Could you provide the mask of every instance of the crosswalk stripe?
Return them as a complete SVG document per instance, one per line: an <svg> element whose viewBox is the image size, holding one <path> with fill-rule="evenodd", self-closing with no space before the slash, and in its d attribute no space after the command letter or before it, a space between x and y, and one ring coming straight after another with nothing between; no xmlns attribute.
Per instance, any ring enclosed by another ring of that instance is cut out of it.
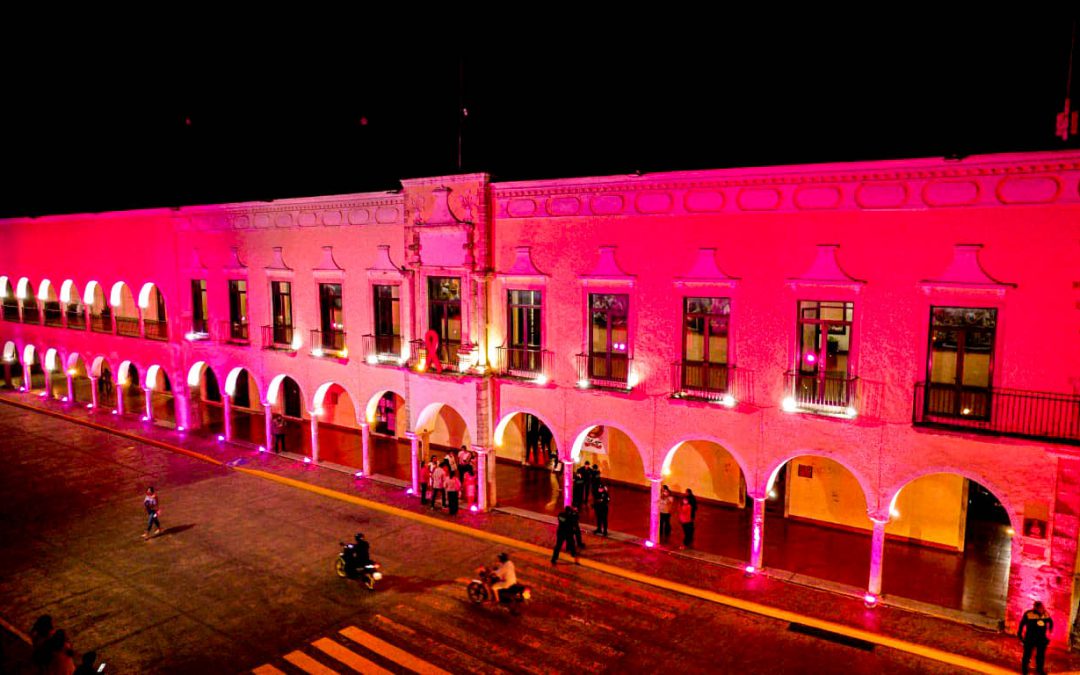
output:
<svg viewBox="0 0 1080 675"><path fill-rule="evenodd" d="M294 651L284 657L288 661L302 670L313 675L339 675L336 671L326 667L302 652L298 651Z"/></svg>
<svg viewBox="0 0 1080 675"><path fill-rule="evenodd" d="M341 634L350 639L422 675L449 675L451 674L390 644L354 626L350 626L340 631Z"/></svg>
<svg viewBox="0 0 1080 675"><path fill-rule="evenodd" d="M284 672L272 666L267 664L254 669L252 671L254 675L285 675Z"/></svg>
<svg viewBox="0 0 1080 675"><path fill-rule="evenodd" d="M336 642L327 638L323 638L312 643L313 646L358 672L373 675L394 675L389 671L385 669Z"/></svg>

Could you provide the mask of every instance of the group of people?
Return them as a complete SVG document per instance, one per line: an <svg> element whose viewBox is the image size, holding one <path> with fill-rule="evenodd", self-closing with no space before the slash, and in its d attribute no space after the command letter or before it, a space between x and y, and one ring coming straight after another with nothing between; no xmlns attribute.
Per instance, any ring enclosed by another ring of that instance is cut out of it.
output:
<svg viewBox="0 0 1080 675"><path fill-rule="evenodd" d="M610 492L607 486L601 479L601 471L599 465L586 462L574 472L572 491L572 504L576 512L588 506L591 499L594 514L596 518L596 528L593 534L608 536L608 518L610 503Z"/></svg>
<svg viewBox="0 0 1080 675"><path fill-rule="evenodd" d="M692 490L688 488L682 497L678 497L670 489L668 485L662 485L659 501L659 541L666 541L670 536L672 529L671 520L673 514L677 516L683 532L683 548L693 548L694 535L697 507L697 500Z"/></svg>
<svg viewBox="0 0 1080 675"><path fill-rule="evenodd" d="M458 452L448 452L440 462L436 455L431 455L430 460L420 468L419 480L421 492L421 504L429 504L429 494L431 509L446 508L449 515L456 515L459 509L463 487L470 488L474 493L476 482L476 475L473 452L463 445Z"/></svg>
<svg viewBox="0 0 1080 675"><path fill-rule="evenodd" d="M30 632L32 651L31 660L36 672L48 675L86 675L96 672L94 666L97 659L96 652L90 651L83 654L80 665L76 667L74 659L75 652L64 630L55 627L51 615L42 615L34 623Z"/></svg>

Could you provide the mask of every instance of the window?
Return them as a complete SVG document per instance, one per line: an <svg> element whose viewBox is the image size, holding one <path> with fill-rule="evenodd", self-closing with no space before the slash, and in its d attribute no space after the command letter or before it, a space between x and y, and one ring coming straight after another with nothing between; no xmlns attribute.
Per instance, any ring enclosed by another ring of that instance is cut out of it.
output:
<svg viewBox="0 0 1080 675"><path fill-rule="evenodd" d="M249 340L248 327L248 315L246 285L246 280L229 280L230 321L230 339L245 341Z"/></svg>
<svg viewBox="0 0 1080 675"><path fill-rule="evenodd" d="M795 374L795 398L797 404L803 405L846 408L851 400L851 383L849 358L852 338L853 302L800 301L798 320L798 363Z"/></svg>
<svg viewBox="0 0 1080 675"><path fill-rule="evenodd" d="M628 382L628 318L629 296L625 294L590 294L589 377L621 383Z"/></svg>
<svg viewBox="0 0 1080 675"><path fill-rule="evenodd" d="M340 352L344 350L344 321L342 291L342 284L322 283L319 286L320 310L321 344L324 349Z"/></svg>
<svg viewBox="0 0 1080 675"><path fill-rule="evenodd" d="M508 290L507 295L507 366L509 370L537 373L542 371L541 355L542 343L542 295L540 290Z"/></svg>
<svg viewBox="0 0 1080 675"><path fill-rule="evenodd" d="M684 299L681 387L685 390L696 390L706 392L725 392L728 387L728 332L730 309L730 300L725 298L689 297Z"/></svg>
<svg viewBox="0 0 1080 675"><path fill-rule="evenodd" d="M927 411L933 414L979 419L989 419L994 347L996 328L996 309L980 308L932 307L930 321Z"/></svg>
<svg viewBox="0 0 1080 675"><path fill-rule="evenodd" d="M400 336L400 305L399 301L400 285L375 285L373 290L374 328L376 355L397 355L401 353Z"/></svg>
<svg viewBox="0 0 1080 675"><path fill-rule="evenodd" d="M435 331L439 338L438 359L444 364L453 366L457 361L457 352L461 342L461 286L459 277L428 277L429 329Z"/></svg>
<svg viewBox="0 0 1080 675"><path fill-rule="evenodd" d="M273 328L272 340L274 344L283 345L291 345L293 324L292 319L291 290L291 282L273 281L271 284Z"/></svg>
<svg viewBox="0 0 1080 675"><path fill-rule="evenodd" d="M205 280L191 280L192 306L192 332L202 334L208 334L208 309L207 288Z"/></svg>

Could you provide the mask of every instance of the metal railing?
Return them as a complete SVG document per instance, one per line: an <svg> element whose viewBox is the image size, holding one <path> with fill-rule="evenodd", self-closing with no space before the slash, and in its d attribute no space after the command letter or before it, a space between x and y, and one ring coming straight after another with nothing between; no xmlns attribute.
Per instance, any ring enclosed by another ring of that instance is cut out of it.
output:
<svg viewBox="0 0 1080 675"><path fill-rule="evenodd" d="M672 395L681 398L720 402L731 393L731 386L730 367L726 364L719 364L704 362L686 362L681 361L672 363Z"/></svg>
<svg viewBox="0 0 1080 675"><path fill-rule="evenodd" d="M318 330L310 330L310 343L312 351L321 350L332 355L342 355L345 351L345 341L346 335L345 331L337 330L326 331Z"/></svg>
<svg viewBox="0 0 1080 675"><path fill-rule="evenodd" d="M219 326L216 339L221 342L245 345L250 343L250 333L248 321L243 321L221 320Z"/></svg>
<svg viewBox="0 0 1080 675"><path fill-rule="evenodd" d="M167 321L143 319L145 338L155 340L165 341L168 339L167 330Z"/></svg>
<svg viewBox="0 0 1080 675"><path fill-rule="evenodd" d="M191 327L190 331L186 333L184 337L190 341L204 341L210 339L209 321L205 318L199 319L192 318L191 323Z"/></svg>
<svg viewBox="0 0 1080 675"><path fill-rule="evenodd" d="M46 326L57 327L61 327L63 324L63 312L58 303L50 303L45 305L43 315L44 313L44 323Z"/></svg>
<svg viewBox="0 0 1080 675"><path fill-rule="evenodd" d="M550 378L553 355L551 351L534 348L508 347L502 346L497 348L497 372L506 376L528 379L536 379L540 377Z"/></svg>
<svg viewBox="0 0 1080 675"><path fill-rule="evenodd" d="M264 325L261 327L262 335L262 344L264 349L285 350L292 350L292 346L294 331L293 326L289 325Z"/></svg>
<svg viewBox="0 0 1080 675"><path fill-rule="evenodd" d="M40 309L36 306L23 306L22 313L22 323L30 323L37 324L41 323Z"/></svg>
<svg viewBox="0 0 1080 675"><path fill-rule="evenodd" d="M578 379L579 387L586 383L589 387L609 389L630 390L629 377L632 360L627 355L610 353L598 354L583 354L576 355Z"/></svg>
<svg viewBox="0 0 1080 675"><path fill-rule="evenodd" d="M86 326L86 312L80 307L77 309L69 309L66 313L66 324L69 329L85 330Z"/></svg>
<svg viewBox="0 0 1080 675"><path fill-rule="evenodd" d="M106 333L113 333L112 315L91 314L90 321L90 327L93 332Z"/></svg>
<svg viewBox="0 0 1080 675"><path fill-rule="evenodd" d="M450 342L440 345L439 352L439 361L442 366L441 374L437 369L432 367L434 361L428 359L426 344L424 340L411 340L410 345L410 356L408 362L408 368L424 372L448 375L458 375L465 374L476 361L478 354L478 347L470 343Z"/></svg>
<svg viewBox="0 0 1080 675"><path fill-rule="evenodd" d="M796 371L790 371L785 374L785 386L789 396L793 398L795 405L798 409L812 412L843 413L855 406L857 389L857 377L821 375L816 373L803 373Z"/></svg>
<svg viewBox="0 0 1080 675"><path fill-rule="evenodd" d="M366 360L370 363L384 363L398 365L401 357L401 337L397 335L390 336L367 334L363 336L363 350Z"/></svg>
<svg viewBox="0 0 1080 675"><path fill-rule="evenodd" d="M16 322L20 321L19 308L17 304L13 302L7 302L5 301L2 306L3 319L6 321Z"/></svg>
<svg viewBox="0 0 1080 675"><path fill-rule="evenodd" d="M139 337L139 321L137 318L116 316L115 321L117 335L133 337Z"/></svg>
<svg viewBox="0 0 1080 675"><path fill-rule="evenodd" d="M1054 440L1072 444L1080 444L1080 395L1030 391L1014 389L965 387L955 385L920 382L915 385L914 397L913 424L1017 437Z"/></svg>

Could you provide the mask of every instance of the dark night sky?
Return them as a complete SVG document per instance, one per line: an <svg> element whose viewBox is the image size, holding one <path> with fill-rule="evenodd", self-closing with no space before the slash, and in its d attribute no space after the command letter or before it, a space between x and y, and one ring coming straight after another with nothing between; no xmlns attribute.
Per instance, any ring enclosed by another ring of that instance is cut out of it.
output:
<svg viewBox="0 0 1080 675"><path fill-rule="evenodd" d="M576 16L529 35L509 34L510 18L492 30L422 36L407 23L366 25L361 17L323 17L315 27L338 26L332 34L230 25L213 31L161 23L158 30L58 33L10 23L0 50L0 148L7 173L0 195L0 216L123 209L395 189L403 178L456 172L458 60L464 58L466 121L463 171L487 171L502 180L847 160L862 160L1078 147L1054 137L1054 116L1063 106L1072 18L1043 8L1026 16L994 14L984 5L965 17L800 16L766 21L673 16L632 34L599 21L577 29Z"/></svg>

